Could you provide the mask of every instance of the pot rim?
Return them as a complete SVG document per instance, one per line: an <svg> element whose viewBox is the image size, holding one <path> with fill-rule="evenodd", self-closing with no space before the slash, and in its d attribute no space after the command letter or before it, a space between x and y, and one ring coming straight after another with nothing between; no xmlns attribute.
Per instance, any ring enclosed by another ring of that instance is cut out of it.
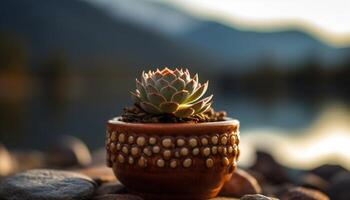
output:
<svg viewBox="0 0 350 200"><path fill-rule="evenodd" d="M193 134L197 135L202 134L207 134L219 131L220 132L231 130L239 130L239 121L235 119L229 118L225 118L225 121L210 122L196 123L134 123L119 121L122 118L119 116L108 121L108 127L112 128L113 127L119 127L125 129L131 130L134 132L142 132L146 134L156 133L161 135L172 134Z"/></svg>

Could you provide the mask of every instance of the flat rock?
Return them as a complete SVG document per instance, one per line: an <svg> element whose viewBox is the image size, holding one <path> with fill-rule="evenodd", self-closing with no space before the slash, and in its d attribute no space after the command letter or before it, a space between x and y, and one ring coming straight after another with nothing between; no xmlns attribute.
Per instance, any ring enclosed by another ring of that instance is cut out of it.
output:
<svg viewBox="0 0 350 200"><path fill-rule="evenodd" d="M325 164L311 170L310 172L315 174L321 177L326 180L330 180L333 176L341 172L348 171L345 168L339 165Z"/></svg>
<svg viewBox="0 0 350 200"><path fill-rule="evenodd" d="M261 188L256 179L252 176L243 170L241 169L237 169L233 174L230 180L226 182L220 192L220 196L232 197L236 197L239 198L247 194L254 194L261 193Z"/></svg>
<svg viewBox="0 0 350 200"><path fill-rule="evenodd" d="M252 194L250 195L244 195L244 196L239 199L241 200L278 200L275 198L269 197L259 194Z"/></svg>
<svg viewBox="0 0 350 200"><path fill-rule="evenodd" d="M105 166L107 165L98 165L100 166L96 166L80 169L76 171L83 174L84 174L88 176L93 179L93 180L99 184L105 183L108 182L112 182L117 180L112 169L107 167Z"/></svg>
<svg viewBox="0 0 350 200"><path fill-rule="evenodd" d="M140 197L135 195L125 194L108 194L106 195L96 196L91 200L144 200Z"/></svg>
<svg viewBox="0 0 350 200"><path fill-rule="evenodd" d="M262 175L263 175L264 179L274 184L279 184L291 182L291 181L284 166L280 165L270 154L262 151L258 151L257 153L257 157L256 161L252 167L251 166L251 170L258 172Z"/></svg>
<svg viewBox="0 0 350 200"><path fill-rule="evenodd" d="M281 200L329 200L329 197L323 193L317 190L302 188L304 187L296 187L289 189L281 198Z"/></svg>
<svg viewBox="0 0 350 200"><path fill-rule="evenodd" d="M115 194L123 194L127 193L126 187L123 185L118 181L114 181L114 182L105 183L98 187L95 192L95 195L100 196L98 195Z"/></svg>
<svg viewBox="0 0 350 200"><path fill-rule="evenodd" d="M94 193L95 185L94 181L88 177L84 175L77 173L65 171L55 170L38 169L36 170L30 170L20 173L14 175L5 179L0 185L0 196L5 200L78 200L87 199L91 197Z"/></svg>

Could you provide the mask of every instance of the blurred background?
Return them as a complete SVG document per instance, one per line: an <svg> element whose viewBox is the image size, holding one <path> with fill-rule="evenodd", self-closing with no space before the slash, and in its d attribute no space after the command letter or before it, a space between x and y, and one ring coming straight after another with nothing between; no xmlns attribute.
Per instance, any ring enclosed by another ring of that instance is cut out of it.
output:
<svg viewBox="0 0 350 200"><path fill-rule="evenodd" d="M241 123L242 149L241 165L250 165L254 158L254 148L270 151L279 161L286 165L303 168L311 168L323 163L336 163L350 169L350 40L350 3L345 1L299 1L261 1L159 0L1 0L0 5L0 142L10 149L33 149L43 151L48 149L51 141L59 135L71 135L83 140L92 151L104 146L106 120L121 114L124 107L132 104L128 91L134 90L134 79L144 70L166 67L182 67L200 75L202 81L210 80L209 93L214 93L214 109L226 110L229 116L239 119Z"/></svg>

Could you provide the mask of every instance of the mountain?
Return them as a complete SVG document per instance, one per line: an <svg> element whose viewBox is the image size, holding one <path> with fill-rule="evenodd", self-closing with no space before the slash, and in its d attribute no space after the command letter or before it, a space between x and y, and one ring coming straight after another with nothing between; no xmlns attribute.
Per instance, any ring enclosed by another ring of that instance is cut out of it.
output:
<svg viewBox="0 0 350 200"><path fill-rule="evenodd" d="M126 69L133 67L163 65L179 65L184 64L198 66L210 61L210 56L205 56L201 49L196 49L153 31L127 22L121 19L113 18L104 11L84 1L72 0L37 0L33 1L21 0L2 0L0 3L0 32L14 35L26 42L34 68L40 60L57 52L67 55L70 64L75 67L88 68L122 66ZM206 58L205 61L201 58Z"/></svg>
<svg viewBox="0 0 350 200"><path fill-rule="evenodd" d="M121 18L133 24L158 32L182 43L194 46L207 52L216 59L216 67L225 67L234 70L234 67L240 70L251 70L259 66L261 62L272 62L278 66L283 67L295 68L311 58L315 58L325 67L332 67L345 59L350 53L350 48L336 48L323 43L305 32L291 28L287 30L259 32L242 30L224 25L218 21L211 21L198 18L186 12L160 1L138 0L116 0L112 1L106 0L86 0L104 10L112 16L117 19ZM136 12L130 12L131 10Z"/></svg>

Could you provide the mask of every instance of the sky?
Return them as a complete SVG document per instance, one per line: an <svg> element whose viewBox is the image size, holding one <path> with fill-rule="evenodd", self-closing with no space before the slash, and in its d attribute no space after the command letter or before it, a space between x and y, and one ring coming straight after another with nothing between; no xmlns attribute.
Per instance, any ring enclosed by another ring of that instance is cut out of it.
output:
<svg viewBox="0 0 350 200"><path fill-rule="evenodd" d="M350 46L350 1L348 0L284 0L195 0L146 0L149 1L155 1L165 3L178 8L198 17L207 19L217 21L226 25L232 26L247 30L264 31L278 30L291 28L296 28L305 31L330 44L336 46Z"/></svg>

